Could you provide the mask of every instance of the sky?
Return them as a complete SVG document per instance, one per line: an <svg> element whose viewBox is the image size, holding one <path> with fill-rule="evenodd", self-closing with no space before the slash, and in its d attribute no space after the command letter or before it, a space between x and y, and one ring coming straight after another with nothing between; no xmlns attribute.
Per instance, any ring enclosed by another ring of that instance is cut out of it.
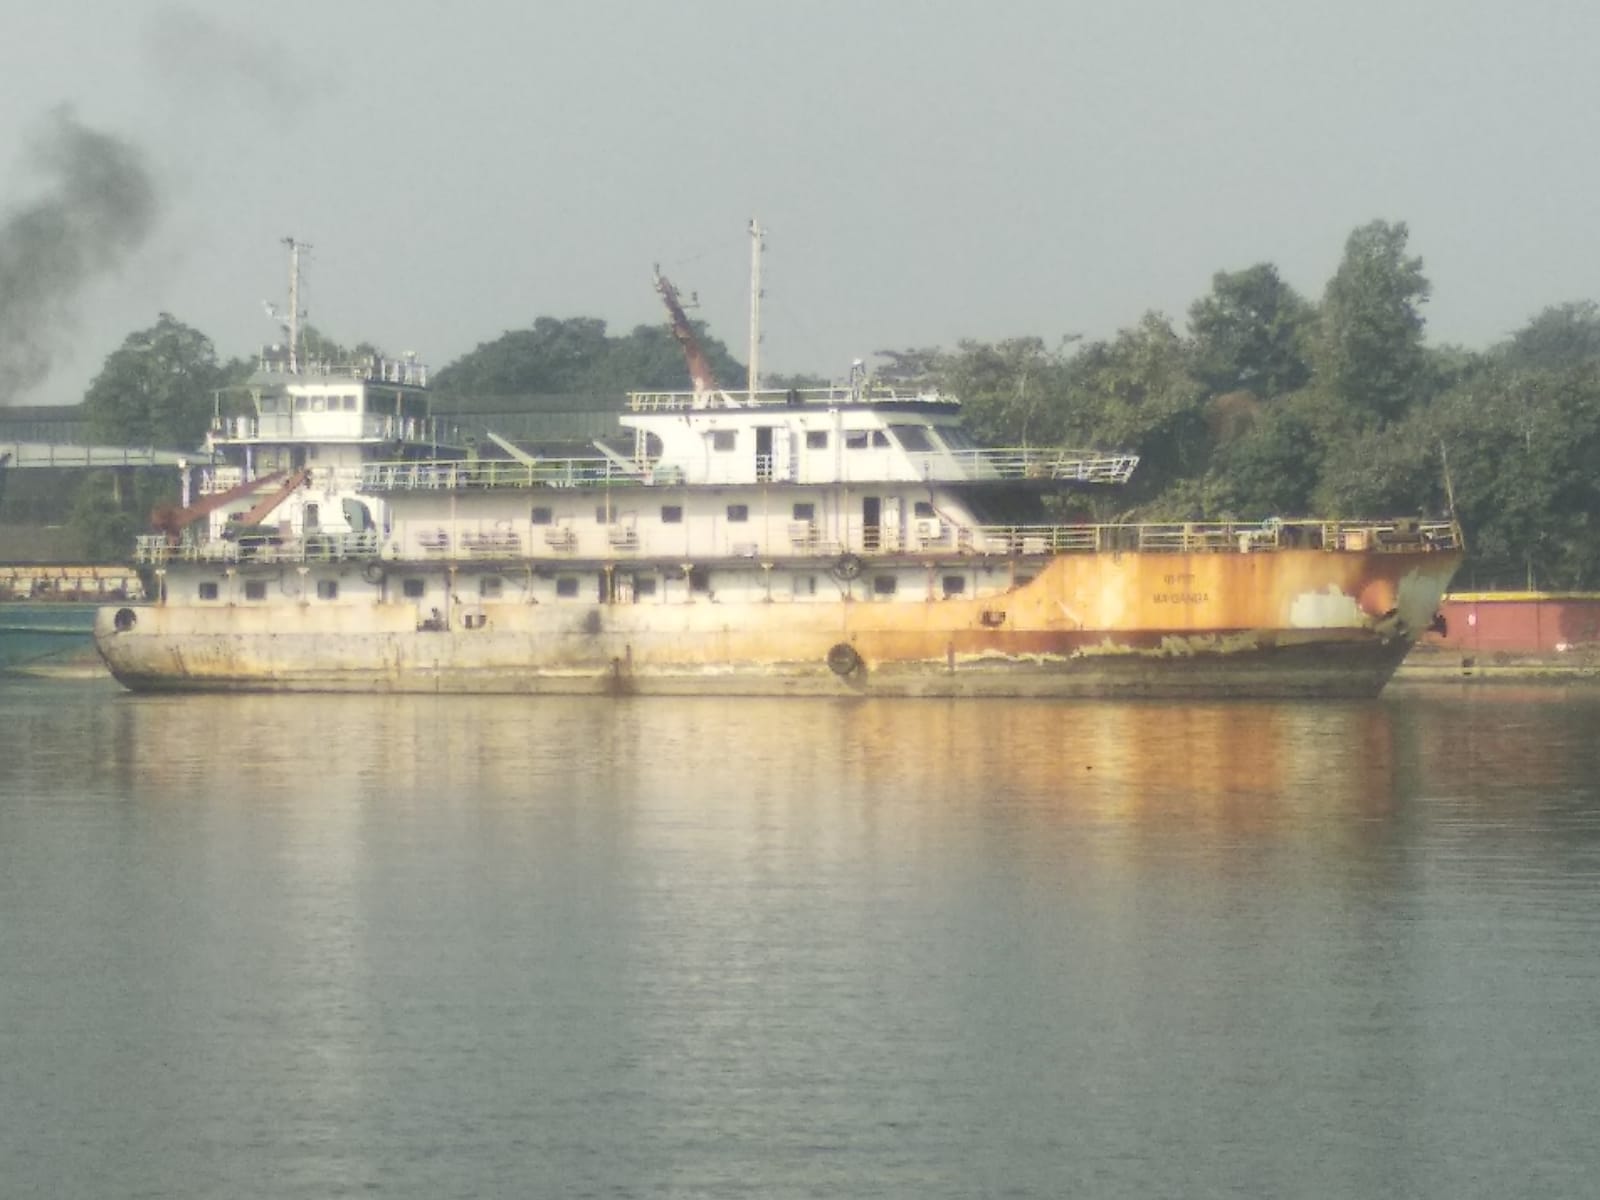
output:
<svg viewBox="0 0 1600 1200"><path fill-rule="evenodd" d="M330 337L416 353L437 367L540 316L604 318L614 334L664 319L650 282L653 263L701 303L697 314L742 359L747 352L750 219L765 226L762 367L837 377L873 351L1032 335L1107 337L1154 309L1180 323L1216 273L1270 260L1306 296L1319 297L1351 230L1374 219L1406 222L1434 292L1425 310L1431 342L1487 347L1551 304L1600 296L1596 135L1600 128L1600 6L1591 3L1193 0L786 1L282 0L259 4L0 0L0 368L0 402L74 403L121 340L166 312L210 335L222 356L247 355L279 335L262 302L286 303L286 235L308 242L303 307ZM64 140L113 167L68 165ZM21 244L43 230L54 239L42 257Z"/></svg>

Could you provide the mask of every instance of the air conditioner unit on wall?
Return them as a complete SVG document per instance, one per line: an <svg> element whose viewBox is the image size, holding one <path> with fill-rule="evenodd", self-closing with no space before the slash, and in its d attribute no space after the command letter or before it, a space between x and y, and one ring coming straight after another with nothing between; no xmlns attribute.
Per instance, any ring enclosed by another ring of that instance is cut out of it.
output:
<svg viewBox="0 0 1600 1200"><path fill-rule="evenodd" d="M916 530L919 540L925 542L942 540L945 535L944 523L937 518L921 518L916 521Z"/></svg>

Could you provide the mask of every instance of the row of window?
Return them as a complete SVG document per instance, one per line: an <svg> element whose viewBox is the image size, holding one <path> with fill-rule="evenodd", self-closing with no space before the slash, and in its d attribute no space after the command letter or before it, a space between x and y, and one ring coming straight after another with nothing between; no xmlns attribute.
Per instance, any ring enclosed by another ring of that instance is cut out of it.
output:
<svg viewBox="0 0 1600 1200"><path fill-rule="evenodd" d="M478 582L480 598L487 600L499 599L503 596L504 580L497 576L481 576ZM890 574L874 575L871 581L873 595L890 596L897 594L898 577ZM579 596L581 580L576 576L561 576L556 579L556 596L565 598ZM634 597L654 596L657 591L657 580L654 576L638 575L633 577ZM960 575L945 575L942 579L942 592L947 598L965 594L966 578ZM427 592L424 579L413 577L402 579L402 595L408 599L422 599ZM267 597L267 580L244 580L244 598L248 601L264 601ZM338 580L321 579L316 582L316 596L322 600L336 600L339 593ZM198 598L204 601L216 601L220 595L219 584L213 580L198 583ZM816 576L801 576L794 579L794 593L811 595L816 593ZM708 581L702 573L698 579L691 572L692 590L705 590ZM683 573L679 572L672 577L681 578Z"/></svg>
<svg viewBox="0 0 1600 1200"><path fill-rule="evenodd" d="M549 506L533 506L530 513L530 524L535 525L550 525L556 523L555 510ZM815 521L816 505L810 502L797 502L792 505L791 520L798 522ZM684 510L682 505L661 505L659 518L663 524L677 524L683 522ZM616 508L603 505L595 507L595 522L604 525L618 523L621 514ZM749 504L729 504L726 509L726 519L731 523L743 523L749 520ZM927 501L915 501L912 514L917 518L931 518L936 515L933 505Z"/></svg>
<svg viewBox="0 0 1600 1200"><path fill-rule="evenodd" d="M843 434L843 443L846 449L881 449L890 447L893 443L883 430L845 430ZM716 451L731 452L737 448L737 430L715 430L710 433L711 448ZM805 447L809 450L824 450L828 448L830 436L827 430L811 430L805 432ZM927 448L929 444L924 434L920 440L921 446L908 448Z"/></svg>
<svg viewBox="0 0 1600 1200"><path fill-rule="evenodd" d="M354 412L359 410L359 396L355 394L331 395L313 394L281 397L273 396L261 396L259 403L259 411L264 414L282 411L311 412Z"/></svg>
<svg viewBox="0 0 1600 1200"><path fill-rule="evenodd" d="M244 580L244 598L248 601L263 601L267 599L268 589L267 581L258 579ZM316 593L319 599L329 600L336 599L339 593L338 580L322 579L316 582ZM198 584L197 594L199 599L210 601L218 600L220 594L219 585L216 581L203 581Z"/></svg>

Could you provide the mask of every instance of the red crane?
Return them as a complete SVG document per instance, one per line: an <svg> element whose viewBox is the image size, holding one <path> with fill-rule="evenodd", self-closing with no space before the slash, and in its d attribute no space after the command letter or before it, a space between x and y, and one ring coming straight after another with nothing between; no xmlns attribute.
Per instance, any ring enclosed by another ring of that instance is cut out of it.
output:
<svg viewBox="0 0 1600 1200"><path fill-rule="evenodd" d="M671 317L672 334L682 347L697 400L701 401L720 390L712 368L682 306L676 289L656 268L655 285Z"/></svg>
<svg viewBox="0 0 1600 1200"><path fill-rule="evenodd" d="M239 518L237 525L244 527L256 525L309 478L309 469L303 467L292 474L277 471L203 498L185 509L174 505L163 505L153 511L150 520L156 531L165 534L169 543L176 545L183 529L207 514L233 501L249 495L278 480L284 480L280 486Z"/></svg>

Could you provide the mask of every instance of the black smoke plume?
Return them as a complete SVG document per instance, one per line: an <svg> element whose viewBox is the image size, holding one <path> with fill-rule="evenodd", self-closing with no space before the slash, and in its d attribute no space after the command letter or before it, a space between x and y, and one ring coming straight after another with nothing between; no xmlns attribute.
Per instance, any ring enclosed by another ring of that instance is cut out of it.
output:
<svg viewBox="0 0 1600 1200"><path fill-rule="evenodd" d="M29 147L27 162L46 180L42 195L0 217L0 406L9 403L47 378L63 332L73 324L78 296L96 278L115 273L153 230L159 211L157 192L140 151L129 143L81 124L68 109L53 111Z"/></svg>

